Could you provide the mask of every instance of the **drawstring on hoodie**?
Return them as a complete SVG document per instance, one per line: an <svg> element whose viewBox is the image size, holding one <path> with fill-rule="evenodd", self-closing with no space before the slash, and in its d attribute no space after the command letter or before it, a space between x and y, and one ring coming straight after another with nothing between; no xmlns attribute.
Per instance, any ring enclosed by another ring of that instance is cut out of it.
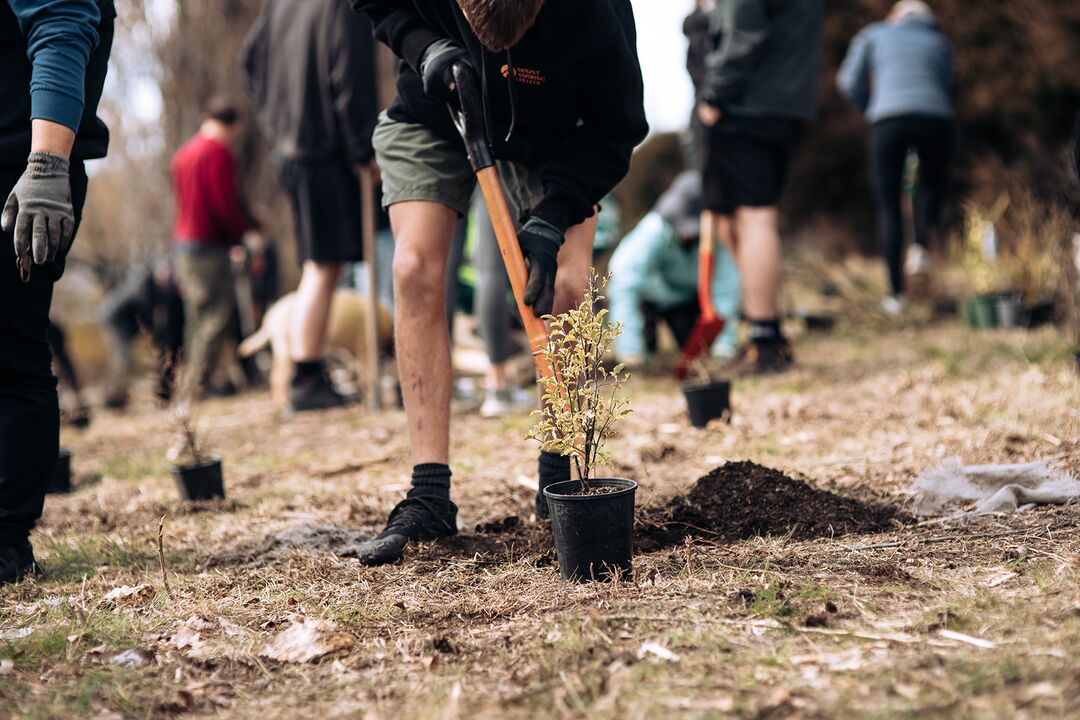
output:
<svg viewBox="0 0 1080 720"><path fill-rule="evenodd" d="M516 120L516 113L514 84L515 70L510 50L506 49L507 66L507 80L511 117L508 132L504 140L505 143L509 143L515 128Z"/></svg>
<svg viewBox="0 0 1080 720"><path fill-rule="evenodd" d="M507 134L504 139L504 143L509 143L516 126L516 109L514 83L515 70L510 50L506 49L507 70L506 75L510 109L510 122ZM487 53L486 49L481 48L481 66L480 70L482 91L481 95L483 112L486 121L490 118L488 103L488 78L486 70L487 60ZM486 139L490 147L493 143L490 134L490 122L485 122Z"/></svg>

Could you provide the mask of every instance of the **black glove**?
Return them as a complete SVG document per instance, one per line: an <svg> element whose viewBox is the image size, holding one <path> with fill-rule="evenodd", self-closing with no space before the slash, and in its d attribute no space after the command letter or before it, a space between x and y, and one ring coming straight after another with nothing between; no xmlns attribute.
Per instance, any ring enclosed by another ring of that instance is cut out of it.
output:
<svg viewBox="0 0 1080 720"><path fill-rule="evenodd" d="M420 71L425 95L433 100L444 103L450 102L453 97L452 87L454 83L453 68L457 62L463 62L471 67L468 54L466 50L452 41L445 39L440 39L431 44L425 51L421 61Z"/></svg>
<svg viewBox="0 0 1080 720"><path fill-rule="evenodd" d="M71 197L68 159L46 152L34 152L29 155L27 167L8 197L0 217L0 229L14 235L14 250L24 277L28 279L30 259L37 264L43 264L63 256L69 248L74 231L74 214Z"/></svg>
<svg viewBox="0 0 1080 720"><path fill-rule="evenodd" d="M564 235L557 227L538 217L530 217L524 225L518 237L528 272L528 278L523 302L532 308L535 315L541 317L551 313L553 305L558 252L564 241Z"/></svg>

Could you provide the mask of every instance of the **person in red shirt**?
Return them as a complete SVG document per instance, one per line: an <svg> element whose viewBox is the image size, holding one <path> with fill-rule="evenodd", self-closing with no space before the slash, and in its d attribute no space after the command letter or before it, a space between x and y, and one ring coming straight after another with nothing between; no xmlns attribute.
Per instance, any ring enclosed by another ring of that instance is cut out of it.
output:
<svg viewBox="0 0 1080 720"><path fill-rule="evenodd" d="M225 341L231 335L235 309L235 294L230 257L230 250L238 245L252 224L241 195L231 146L243 128L240 113L230 101L218 99L209 104L198 132L176 152L171 165L176 208L173 236L177 273L184 304L186 329L184 369L180 381L180 396L190 398L198 393L220 355Z"/></svg>

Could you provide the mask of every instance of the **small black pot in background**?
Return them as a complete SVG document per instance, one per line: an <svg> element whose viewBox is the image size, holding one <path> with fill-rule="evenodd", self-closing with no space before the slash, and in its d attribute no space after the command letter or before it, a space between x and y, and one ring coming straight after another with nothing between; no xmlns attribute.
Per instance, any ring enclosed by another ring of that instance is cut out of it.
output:
<svg viewBox="0 0 1080 720"><path fill-rule="evenodd" d="M577 480L555 483L545 488L561 575L566 579L581 582L592 580L607 580L616 575L629 578L632 570L632 557L635 492L638 484L631 480L611 478L598 478L589 481L589 487L615 487L616 491L594 495L578 495L570 494L581 489L582 483Z"/></svg>
<svg viewBox="0 0 1080 720"><path fill-rule="evenodd" d="M206 500L224 497L222 462L220 458L212 457L198 465L190 466L173 466L171 470L181 496L185 501Z"/></svg>
<svg viewBox="0 0 1080 720"><path fill-rule="evenodd" d="M62 494L71 492L71 463L72 453L70 449L64 448L60 448L53 474L47 493Z"/></svg>
<svg viewBox="0 0 1080 720"><path fill-rule="evenodd" d="M1078 373L1080 373L1080 348L1075 348L1072 352L1076 367Z"/></svg>
<svg viewBox="0 0 1080 720"><path fill-rule="evenodd" d="M825 333L830 332L835 328L836 322L836 317L829 315L820 315L808 314L803 317L806 329L810 332L818 332Z"/></svg>
<svg viewBox="0 0 1080 720"><path fill-rule="evenodd" d="M730 381L722 380L703 384L683 384L682 390L687 402L689 416L693 427L705 427L711 420L722 417L730 408Z"/></svg>

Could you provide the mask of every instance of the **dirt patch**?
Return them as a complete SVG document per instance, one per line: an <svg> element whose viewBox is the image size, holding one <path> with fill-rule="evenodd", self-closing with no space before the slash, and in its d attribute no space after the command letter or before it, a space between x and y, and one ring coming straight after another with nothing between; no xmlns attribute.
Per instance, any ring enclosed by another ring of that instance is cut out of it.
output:
<svg viewBox="0 0 1080 720"><path fill-rule="evenodd" d="M766 535L777 536L790 534L794 539L808 539L858 533L871 533L889 530L907 517L895 508L870 504L813 488L805 482L791 478L776 470L746 461L727 463L699 479L688 494L676 496L662 506L646 508L639 514L636 535L639 551L652 551L679 544L689 537L730 542Z"/></svg>

